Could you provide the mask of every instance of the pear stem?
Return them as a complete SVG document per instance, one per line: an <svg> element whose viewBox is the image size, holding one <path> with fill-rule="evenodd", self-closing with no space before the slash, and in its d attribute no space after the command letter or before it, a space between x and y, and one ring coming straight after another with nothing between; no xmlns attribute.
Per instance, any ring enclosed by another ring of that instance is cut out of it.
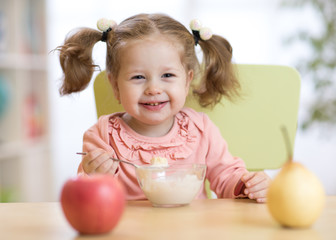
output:
<svg viewBox="0 0 336 240"><path fill-rule="evenodd" d="M290 142L289 134L287 128L285 126L281 126L281 128L283 135L286 147L286 149L288 157L288 161L292 162L293 158L293 152Z"/></svg>

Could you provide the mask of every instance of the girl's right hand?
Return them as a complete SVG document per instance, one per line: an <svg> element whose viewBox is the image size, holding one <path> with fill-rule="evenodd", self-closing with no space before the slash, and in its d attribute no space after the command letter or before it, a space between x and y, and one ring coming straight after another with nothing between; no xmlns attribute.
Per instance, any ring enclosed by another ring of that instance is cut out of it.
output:
<svg viewBox="0 0 336 240"><path fill-rule="evenodd" d="M83 157L82 161L82 165L84 170L86 174L102 173L107 174L105 173L115 174L117 168L119 164L118 162L113 161L105 150L101 149L96 149L94 150L89 152Z"/></svg>

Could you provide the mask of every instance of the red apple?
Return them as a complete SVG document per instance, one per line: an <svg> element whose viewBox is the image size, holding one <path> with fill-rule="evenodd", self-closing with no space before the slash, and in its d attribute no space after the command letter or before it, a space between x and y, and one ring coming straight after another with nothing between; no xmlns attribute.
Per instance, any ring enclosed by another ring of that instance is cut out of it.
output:
<svg viewBox="0 0 336 240"><path fill-rule="evenodd" d="M66 218L73 228L82 234L100 234L109 232L116 226L124 210L125 204L125 194L122 186L117 179L109 175L100 175L87 176L80 176L68 180L64 185L61 194L61 205Z"/></svg>

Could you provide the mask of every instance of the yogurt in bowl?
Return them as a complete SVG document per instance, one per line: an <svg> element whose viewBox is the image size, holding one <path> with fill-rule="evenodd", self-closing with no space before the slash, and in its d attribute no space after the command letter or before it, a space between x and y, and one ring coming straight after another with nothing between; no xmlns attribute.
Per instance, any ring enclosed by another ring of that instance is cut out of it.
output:
<svg viewBox="0 0 336 240"><path fill-rule="evenodd" d="M187 205L193 200L200 191L203 184L206 172L206 164L174 164L172 165L163 167L143 166L136 168L136 174L140 186L145 195L154 207L175 207Z"/></svg>

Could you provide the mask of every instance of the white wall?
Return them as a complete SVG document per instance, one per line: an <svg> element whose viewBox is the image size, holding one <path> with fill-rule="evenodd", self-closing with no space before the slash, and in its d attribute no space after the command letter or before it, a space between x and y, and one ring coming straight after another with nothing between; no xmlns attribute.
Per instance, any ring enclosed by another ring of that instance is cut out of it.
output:
<svg viewBox="0 0 336 240"><path fill-rule="evenodd" d="M118 22L132 15L142 12L162 12L168 14L187 25L191 19L198 18L216 33L225 36L231 43L234 50L234 62L239 63L264 64L281 64L294 66L298 57L305 54L306 50L301 45L293 49L284 47L283 40L290 34L297 31L298 27L309 25L309 27L318 29L311 11L280 11L277 0L189 0L151 1L125 0L121 1L111 0L98 0L94 1L84 0L67 1L63 0L48 0L48 30L49 38L48 45L51 50L62 43L66 34L73 28L84 26L95 28L97 20L102 17L111 18ZM68 177L75 176L80 159L75 153L81 150L83 132L96 121L92 84L82 93L68 97L60 97L58 93L59 81L62 75L56 53L51 53L49 62L50 74L51 127L54 175L55 179L54 196L57 200L61 186ZM310 133L303 133L299 131L296 139L295 158L315 173L322 181L328 194L336 195L336 176L333 171L336 167L336 149L334 149L336 137L328 139L318 137L320 130ZM104 70L105 58L105 47L103 43L98 43L94 50L94 59ZM304 103L311 93L308 82L302 81L302 99L300 115L304 114ZM276 172L268 171L273 176Z"/></svg>

